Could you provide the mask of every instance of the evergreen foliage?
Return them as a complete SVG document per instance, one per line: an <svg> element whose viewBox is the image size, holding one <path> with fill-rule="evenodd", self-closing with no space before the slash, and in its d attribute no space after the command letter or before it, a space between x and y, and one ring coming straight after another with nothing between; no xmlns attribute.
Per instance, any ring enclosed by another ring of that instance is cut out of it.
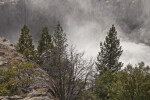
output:
<svg viewBox="0 0 150 100"><path fill-rule="evenodd" d="M63 56L65 54L66 50L66 47L69 45L65 42L67 42L66 34L63 30L59 22L58 23L55 30L53 38L54 42L54 46L55 46L57 50L57 54Z"/></svg>
<svg viewBox="0 0 150 100"><path fill-rule="evenodd" d="M150 70L149 66L145 66L143 62L142 62L137 65L139 66L133 67L131 66L133 65L127 65L127 67L123 70L117 73L114 73L110 70L108 70L103 74L99 77L95 84L95 89L94 93L96 96L98 100L100 99L101 100L149 100L150 96L149 94L150 92L150 76L149 72Z"/></svg>
<svg viewBox="0 0 150 100"><path fill-rule="evenodd" d="M39 64L48 71L49 71L50 67L52 67L49 62L51 62L51 55L53 47L52 37L49 33L48 30L49 29L45 26L42 31L40 41L39 39L37 50L37 63Z"/></svg>
<svg viewBox="0 0 150 100"><path fill-rule="evenodd" d="M7 70L0 70L0 94L4 96L7 95L5 96L16 94L20 95L19 94L23 93L23 90L19 90L24 87L24 88L28 88L28 84L29 84L33 81L30 78L30 76L34 75L33 74L33 72L31 69L35 66L34 63L31 62L25 63L19 61L15 62L10 63ZM29 74L28 74L28 78L26 75L25 77L26 73L31 73L32 73L31 75ZM21 77L20 79L21 74L22 76L24 75L24 77ZM15 65L15 69L14 67ZM18 80L19 79L21 80Z"/></svg>
<svg viewBox="0 0 150 100"><path fill-rule="evenodd" d="M120 45L120 41L117 37L117 32L114 26L113 24L112 27L109 31L106 37L104 42L102 43L101 41L100 46L101 51L99 53L97 57L97 61L96 66L97 64L97 69L101 75L103 73L106 71L108 70L106 69L110 69L114 72L116 72L120 70L123 65L123 63L118 61L120 60L119 59L123 51L121 46Z"/></svg>
<svg viewBox="0 0 150 100"><path fill-rule="evenodd" d="M32 41L32 37L29 33L29 31L30 31L26 25L24 25L21 30L21 34L19 40L17 44L17 51L20 53L25 54L26 57L32 60L34 60L34 46Z"/></svg>
<svg viewBox="0 0 150 100"><path fill-rule="evenodd" d="M58 73L54 75L57 75L54 77L58 77L58 80L57 81L59 85L59 88L61 96L61 100L65 100L65 89L64 91L65 87L64 86L65 82L65 78L64 74L66 74L66 69L64 65L66 57L66 47L68 46L66 42L67 42L66 34L64 32L59 22L58 23L55 30L53 38L54 44L54 48L55 46L53 53L55 54L57 55L55 55L53 60L55 60L54 67L57 72L55 73Z"/></svg>
<svg viewBox="0 0 150 100"><path fill-rule="evenodd" d="M49 49L52 48L53 44L52 42L52 38L48 31L48 28L45 26L42 31L41 37L38 43L38 47L37 48L39 56L40 55Z"/></svg>

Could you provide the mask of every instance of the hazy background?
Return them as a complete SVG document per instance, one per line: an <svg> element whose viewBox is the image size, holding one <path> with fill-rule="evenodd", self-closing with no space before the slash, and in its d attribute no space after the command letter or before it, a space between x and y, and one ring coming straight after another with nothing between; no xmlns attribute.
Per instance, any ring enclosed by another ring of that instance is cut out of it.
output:
<svg viewBox="0 0 150 100"><path fill-rule="evenodd" d="M122 47L124 51L122 57L121 55L121 60L126 64L130 63L135 64L143 60L145 63L150 65L150 5L150 0L0 0L0 36L8 37L12 42L16 43L20 34L20 30L23 25L26 24L28 25L31 31L29 32L33 35L34 43L36 44L40 37L40 34L43 26L48 26L51 34L53 34L55 26L59 20L60 21L67 36L69 45L74 44L77 48L79 51L85 51L87 56L89 57L93 56L95 58L100 50L99 45L100 41L104 41L106 35L113 23L115 25L118 32L118 37L120 38Z"/></svg>

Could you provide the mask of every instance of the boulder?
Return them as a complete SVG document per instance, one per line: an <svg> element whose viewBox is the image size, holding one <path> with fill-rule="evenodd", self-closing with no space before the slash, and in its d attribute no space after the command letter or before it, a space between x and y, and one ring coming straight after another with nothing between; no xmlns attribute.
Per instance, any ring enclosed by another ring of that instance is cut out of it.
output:
<svg viewBox="0 0 150 100"><path fill-rule="evenodd" d="M10 41L3 37L0 37L0 48L3 49L8 49L15 50L15 47Z"/></svg>
<svg viewBox="0 0 150 100"><path fill-rule="evenodd" d="M11 96L6 99L15 100L22 99L24 98L18 95L13 95L15 96Z"/></svg>
<svg viewBox="0 0 150 100"><path fill-rule="evenodd" d="M0 96L0 100L9 100L8 97L9 96Z"/></svg>
<svg viewBox="0 0 150 100"><path fill-rule="evenodd" d="M0 55L0 66L4 66L8 64L8 62L7 58L1 57Z"/></svg>

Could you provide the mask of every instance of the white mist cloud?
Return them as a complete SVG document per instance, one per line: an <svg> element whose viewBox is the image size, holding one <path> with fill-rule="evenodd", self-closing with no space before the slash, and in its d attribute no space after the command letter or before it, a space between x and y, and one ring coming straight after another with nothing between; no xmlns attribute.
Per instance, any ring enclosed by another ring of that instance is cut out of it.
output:
<svg viewBox="0 0 150 100"><path fill-rule="evenodd" d="M150 47L142 43L136 43L128 41L122 41L121 45L122 45L124 52L123 50L123 54L121 58L121 61L123 61L125 65L130 64L128 63L132 64L136 64L142 61L143 61L147 64L150 65L150 55L149 50L150 52Z"/></svg>
<svg viewBox="0 0 150 100"><path fill-rule="evenodd" d="M148 65L150 60L149 53L150 49L149 45L145 45L150 43L150 33L149 35L150 29L150 5L149 7L150 1L148 0L26 0L27 18L28 24L31 30L31 34L32 34L35 42L37 42L40 36L41 29L45 24L49 27L52 33L57 21L61 21L64 30L67 34L69 44L75 44L79 51L85 51L88 57L92 56L96 58L97 55L100 50L99 46L100 42L104 41L106 35L112 25L114 23L118 32L118 36L121 40L121 44L124 51L122 56L120 60L124 62L126 66L129 63L134 64L144 60ZM17 41L16 36L20 36L19 35L20 28L23 23L24 13L23 14L24 9L23 2L17 5L0 6L0 7L4 9L0 9L0 34L6 36L15 42Z"/></svg>

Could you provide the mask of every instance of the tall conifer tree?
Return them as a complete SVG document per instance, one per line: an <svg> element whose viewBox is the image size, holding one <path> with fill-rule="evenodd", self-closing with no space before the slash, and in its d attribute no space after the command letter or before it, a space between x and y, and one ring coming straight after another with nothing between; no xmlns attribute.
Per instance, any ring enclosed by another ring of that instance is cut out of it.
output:
<svg viewBox="0 0 150 100"><path fill-rule="evenodd" d="M17 44L17 50L18 52L23 54L28 58L32 60L34 59L34 47L32 37L29 33L29 31L30 31L26 25L24 25L21 30L21 34L19 40Z"/></svg>
<svg viewBox="0 0 150 100"><path fill-rule="evenodd" d="M55 58L56 66L55 64L57 71L58 69L58 78L59 88L61 96L61 100L65 100L65 88L64 83L65 85L65 79L64 75L66 74L65 69L64 65L63 67L64 63L63 65L66 56L66 52L67 42L66 44L67 40L66 35L61 26L59 22L56 27L55 32L53 38L55 49L54 53L56 54Z"/></svg>
<svg viewBox="0 0 150 100"><path fill-rule="evenodd" d="M102 43L101 41L100 46L101 51L99 53L97 57L97 63L96 63L98 71L100 72L100 74L104 73L107 69L111 69L114 72L118 71L119 70L120 70L123 65L123 63L118 61L120 60L119 59L123 51L121 46L120 45L120 41L117 37L117 32L113 24L112 27L109 31L104 42Z"/></svg>
<svg viewBox="0 0 150 100"><path fill-rule="evenodd" d="M61 26L59 22L57 23L59 24L57 24L53 38L55 47L56 47L59 55L62 56L64 53L65 55L66 47L69 45L66 43L67 41L66 35Z"/></svg>
<svg viewBox="0 0 150 100"><path fill-rule="evenodd" d="M42 66L48 71L49 67L53 67L51 65L51 61L52 57L51 57L53 45L52 38L48 31L48 28L45 26L42 31L40 40L39 40L37 49L38 51L38 63Z"/></svg>
<svg viewBox="0 0 150 100"><path fill-rule="evenodd" d="M46 27L44 27L42 31L41 37L38 43L38 48L37 46L38 52L39 56L40 55L46 51L47 50L51 48L52 48L53 44L52 42L52 38L48 31L48 28Z"/></svg>

